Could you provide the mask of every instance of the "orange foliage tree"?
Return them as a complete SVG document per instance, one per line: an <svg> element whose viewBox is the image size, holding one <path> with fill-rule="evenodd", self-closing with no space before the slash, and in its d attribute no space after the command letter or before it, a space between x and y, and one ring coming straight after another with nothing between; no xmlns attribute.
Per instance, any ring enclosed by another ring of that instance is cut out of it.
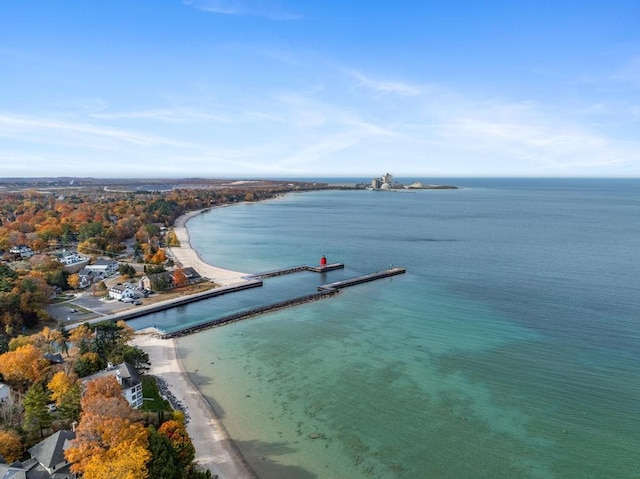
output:
<svg viewBox="0 0 640 479"><path fill-rule="evenodd" d="M2 374L5 380L12 382L16 385L20 385L25 381L35 383L43 378L45 369L48 367L48 362L44 359L43 354L37 347L32 344L28 344L18 348L14 351L10 351L4 354L0 355L0 374Z"/></svg>
<svg viewBox="0 0 640 479"><path fill-rule="evenodd" d="M24 452L24 447L20 435L14 431L10 430L0 429L0 455L10 464L20 459Z"/></svg>
<svg viewBox="0 0 640 479"><path fill-rule="evenodd" d="M148 475L146 465L151 456L148 450L148 432L140 421L140 413L132 408L122 395L120 386L114 377L110 376L90 381L82 401L82 414L72 446L65 453L66 459L72 464L71 468L72 472L83 475L84 479L99 479L115 477L127 479L145 479Z"/></svg>

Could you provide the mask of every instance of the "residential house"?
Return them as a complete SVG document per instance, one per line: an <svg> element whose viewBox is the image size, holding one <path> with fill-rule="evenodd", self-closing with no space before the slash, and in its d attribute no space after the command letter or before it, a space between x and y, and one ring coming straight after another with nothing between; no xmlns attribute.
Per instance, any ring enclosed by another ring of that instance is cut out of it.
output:
<svg viewBox="0 0 640 479"><path fill-rule="evenodd" d="M27 471L23 464L19 462L16 462L10 465L5 463L0 459L0 479L27 479L26 473Z"/></svg>
<svg viewBox="0 0 640 479"><path fill-rule="evenodd" d="M18 255L22 258L28 258L32 257L35 253L34 252L29 246L25 245L17 245L19 246L14 246L10 248L10 253L13 253L14 255Z"/></svg>
<svg viewBox="0 0 640 479"><path fill-rule="evenodd" d="M93 264L88 264L84 269L93 272L98 275L102 278L108 277L118 272L120 266L118 262L110 259L97 258Z"/></svg>
<svg viewBox="0 0 640 479"><path fill-rule="evenodd" d="M0 382L0 403L2 403L6 401L10 402L11 400L11 390L9 386L7 384ZM1 479L3 477L1 476L0 476Z"/></svg>
<svg viewBox="0 0 640 479"><path fill-rule="evenodd" d="M138 288L142 290L164 290L171 289L186 283L190 285L203 281L203 279L197 271L191 267L143 276L138 283Z"/></svg>
<svg viewBox="0 0 640 479"><path fill-rule="evenodd" d="M92 284L92 282L96 281L100 278L93 271L89 270L86 267L78 272L79 281L78 288L82 289L86 288Z"/></svg>
<svg viewBox="0 0 640 479"><path fill-rule="evenodd" d="M48 437L28 450L32 458L21 465L27 470L25 479L75 479L75 474L71 473L69 462L65 459L64 452L70 447L72 442L76 435L75 432L67 430L61 430Z"/></svg>
<svg viewBox="0 0 640 479"><path fill-rule="evenodd" d="M115 285L110 288L108 293L110 298L120 300L127 298L132 298L130 299L136 298L136 294L133 288L128 285Z"/></svg>
<svg viewBox="0 0 640 479"><path fill-rule="evenodd" d="M59 253L55 253L54 255L63 266L64 270L70 273L76 273L89 264L90 258L85 256L80 255L74 251L66 251L66 250Z"/></svg>
<svg viewBox="0 0 640 479"><path fill-rule="evenodd" d="M92 380L100 377L113 376L116 378L121 387L123 395L132 407L137 409L141 408L143 403L142 388L142 382L138 373L133 366L125 362L118 365L109 364L107 369L81 379L85 385Z"/></svg>

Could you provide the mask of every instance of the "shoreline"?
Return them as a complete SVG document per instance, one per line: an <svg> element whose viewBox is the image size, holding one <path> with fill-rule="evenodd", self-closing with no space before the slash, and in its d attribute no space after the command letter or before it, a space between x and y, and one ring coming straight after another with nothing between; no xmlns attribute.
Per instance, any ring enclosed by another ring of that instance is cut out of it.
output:
<svg viewBox="0 0 640 479"><path fill-rule="evenodd" d="M187 430L196 450L195 461L202 467L218 475L220 479L254 479L258 477L248 464L231 438L218 415L189 376L183 366L175 339L161 339L154 328L148 328L137 332L131 343L145 351L149 356L151 368L147 374L160 378L174 397L184 410ZM230 286L250 282L247 278L250 274L213 266L205 262L197 251L192 247L188 230L186 226L189 220L198 215L211 210L211 207L185 213L176 219L173 229L180 243L180 247L167 247L175 262L182 267L192 267L202 276L222 286Z"/></svg>
<svg viewBox="0 0 640 479"><path fill-rule="evenodd" d="M175 262L183 267L192 267L203 277L223 286L236 285L247 281L246 277L250 274L213 266L204 261L197 250L192 247L188 230L186 226L189 220L198 215L211 210L216 207L210 207L185 213L176 219L173 229L180 244L180 247L167 247Z"/></svg>
<svg viewBox="0 0 640 479"><path fill-rule="evenodd" d="M245 460L216 413L196 385L192 382L181 361L178 348L175 339L161 339L154 328L148 328L137 332L131 343L149 354L151 367L147 374L161 379L185 413L185 420L188 432L196 451L194 461L203 468L210 471L221 479L254 479L258 477Z"/></svg>

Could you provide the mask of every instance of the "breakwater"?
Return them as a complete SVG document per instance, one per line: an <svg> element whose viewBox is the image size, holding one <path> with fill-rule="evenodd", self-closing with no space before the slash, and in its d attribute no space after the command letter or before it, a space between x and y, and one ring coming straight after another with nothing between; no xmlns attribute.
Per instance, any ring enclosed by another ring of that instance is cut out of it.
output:
<svg viewBox="0 0 640 479"><path fill-rule="evenodd" d="M272 277L276 277L295 273L305 271L320 273L322 273L344 268L344 263L334 263L332 264L317 266L302 265L280 269L256 274L249 276L250 279L260 280Z"/></svg>
<svg viewBox="0 0 640 479"><path fill-rule="evenodd" d="M406 269L397 267L324 285L318 286L318 292L238 312L233 314L210 320L200 324L171 332L162 334L161 338L168 339L192 334L207 329L254 317L260 315L318 300L331 297L340 293L340 290L351 286L406 273ZM272 275L264 276L257 275L252 277L272 277L307 270L305 265L300 267L288 268L262 274ZM329 265L336 266L332 269L344 268L344 264ZM327 265L321 268L326 269Z"/></svg>
<svg viewBox="0 0 640 479"><path fill-rule="evenodd" d="M384 278L406 273L406 268L395 267L366 275L364 275L353 278L318 286L318 291L337 289L344 289L344 288Z"/></svg>
<svg viewBox="0 0 640 479"><path fill-rule="evenodd" d="M164 339L174 338L196 333L200 331L246 319L298 305L330 297L340 293L338 289L327 290L312 294L298 297L259 307L253 308L212 320L193 326L167 333L163 333L160 337Z"/></svg>

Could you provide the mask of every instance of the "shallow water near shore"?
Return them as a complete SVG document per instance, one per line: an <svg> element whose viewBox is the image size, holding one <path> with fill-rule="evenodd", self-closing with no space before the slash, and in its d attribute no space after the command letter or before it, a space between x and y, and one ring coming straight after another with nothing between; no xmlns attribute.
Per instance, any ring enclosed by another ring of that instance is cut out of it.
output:
<svg viewBox="0 0 640 479"><path fill-rule="evenodd" d="M297 194L269 202L218 209L191 219L188 225L194 247L212 264L251 273L318 261L321 255L347 265L346 271L319 275L308 273L266 281L264 290L204 301L131 322L136 328L153 324L169 329L247 307L313 291L317 284L395 266L407 267L407 274L346 289L338 296L182 338L178 342L184 365L213 406L250 464L262 478L413 478L417 477L564 478L634 477L640 469L640 327L639 322L640 180L448 180L465 188L459 190L392 193L337 191Z"/></svg>

